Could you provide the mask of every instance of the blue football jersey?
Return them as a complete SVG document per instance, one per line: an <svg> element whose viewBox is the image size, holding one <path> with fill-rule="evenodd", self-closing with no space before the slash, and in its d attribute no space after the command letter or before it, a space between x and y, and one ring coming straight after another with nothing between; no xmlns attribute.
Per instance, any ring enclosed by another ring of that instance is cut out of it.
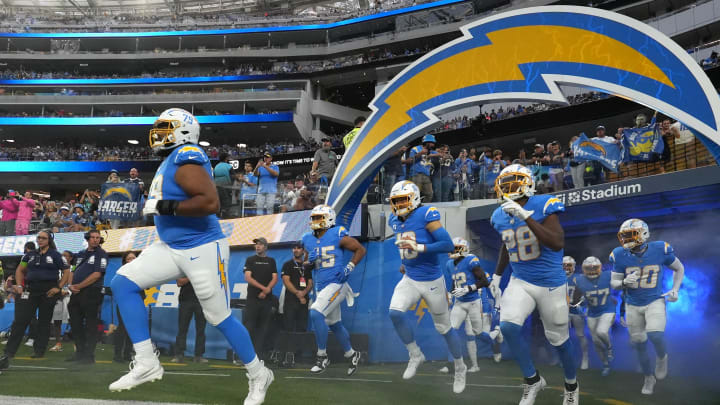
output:
<svg viewBox="0 0 720 405"><path fill-rule="evenodd" d="M615 313L617 302L612 295L612 290L610 285L611 277L611 272L605 270L597 277L593 279L589 278L583 274L575 276L575 287L579 289L584 296L588 308L587 315L590 317L597 317L605 313Z"/></svg>
<svg viewBox="0 0 720 405"><path fill-rule="evenodd" d="M627 275L637 271L639 275L638 288L627 288L627 303L632 305L639 306L647 305L661 297L662 293L662 283L664 266L668 266L676 260L672 246L663 241L654 241L649 243L644 253L637 255L622 247L616 247L610 255L610 262L613 263L613 272L621 273Z"/></svg>
<svg viewBox="0 0 720 405"><path fill-rule="evenodd" d="M568 293L570 300L572 300L575 291L576 285L575 286L577 274L574 273L567 277ZM569 313L571 314L582 315L584 314L583 310L584 304L578 307L574 307L570 306Z"/></svg>
<svg viewBox="0 0 720 405"><path fill-rule="evenodd" d="M505 213L499 206L491 215L491 224L501 235L502 240L508 251L513 276L532 284L543 287L557 287L567 282L565 273L562 266L563 249L555 251L545 246L541 245L526 223ZM540 224L551 214L564 212L565 208L562 202L557 198L551 195L531 196L523 208L534 211L532 218Z"/></svg>
<svg viewBox="0 0 720 405"><path fill-rule="evenodd" d="M495 300L491 293L489 292L489 288L484 288L480 290L480 296L482 301L483 313L492 313L495 305ZM489 282L492 281L493 274L486 272L486 276Z"/></svg>
<svg viewBox="0 0 720 405"><path fill-rule="evenodd" d="M305 249L312 255L312 251L316 249L319 253L318 261L316 259L315 273L313 278L318 291L322 290L326 286L331 283L340 283L344 282L344 270L349 260L346 256L347 251L340 246L340 242L342 238L348 235L348 231L342 226L335 226L326 230L324 234L318 239L313 232L309 232L303 235L302 242Z"/></svg>
<svg viewBox="0 0 720 405"><path fill-rule="evenodd" d="M452 289L448 289L451 291L455 288L459 288L476 284L477 279L472 270L476 267L480 267L479 259L473 255L467 255L455 265L455 259L450 259L447 263L448 268L452 281ZM464 302L471 302L480 299L479 291L476 290L456 299L457 301Z"/></svg>
<svg viewBox="0 0 720 405"><path fill-rule="evenodd" d="M412 212L406 217L405 221L401 221L395 214L390 214L389 219L389 224L395 233L398 240L403 239L413 239L419 244L428 244L435 241L431 233L426 229L426 225L431 222L440 220L441 216L439 212L435 207L429 206L420 206ZM411 251L407 249L400 249L402 263L409 278L416 281L432 281L442 276L442 269L440 263L440 255L437 253L430 253L426 252L422 253Z"/></svg>
<svg viewBox="0 0 720 405"><path fill-rule="evenodd" d="M154 220L159 238L173 249L188 249L225 238L216 215L213 214L201 217L174 215L156 215ZM175 175L179 167L186 164L202 165L212 180L212 170L209 159L203 150L195 145L188 144L175 148L161 164L157 170L148 193L148 199L169 200L186 200L190 198L175 181Z"/></svg>

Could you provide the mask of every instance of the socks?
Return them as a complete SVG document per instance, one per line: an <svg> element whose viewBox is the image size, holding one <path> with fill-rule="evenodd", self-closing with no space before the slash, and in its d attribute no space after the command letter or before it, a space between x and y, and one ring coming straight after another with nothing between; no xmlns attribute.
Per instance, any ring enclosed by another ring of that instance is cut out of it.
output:
<svg viewBox="0 0 720 405"><path fill-rule="evenodd" d="M404 312L399 311L395 310L390 310L389 313L392 322L398 335L403 343L407 345L414 341L414 335L412 327Z"/></svg>
<svg viewBox="0 0 720 405"><path fill-rule="evenodd" d="M317 352L317 356L320 357L327 357L327 353L325 349L318 349Z"/></svg>
<svg viewBox="0 0 720 405"><path fill-rule="evenodd" d="M573 347L570 339L567 339L564 343L556 347L559 354L559 357L563 367L566 382L571 383L575 383L576 373L576 364Z"/></svg>
<svg viewBox="0 0 720 405"><path fill-rule="evenodd" d="M149 325L147 310L140 295L141 290L139 286L124 276L120 275L116 275L111 282L111 287L116 300L128 334L133 343L143 342L150 339Z"/></svg>
<svg viewBox="0 0 720 405"><path fill-rule="evenodd" d="M319 351L325 351L327 346L328 333L329 329L325 321L325 317L320 312L310 309L310 317L315 333L316 339L316 343Z"/></svg>
<svg viewBox="0 0 720 405"><path fill-rule="evenodd" d="M413 341L405 345L408 350L409 354L413 357L417 357L421 355L422 353L421 349L419 347L416 343L416 342Z"/></svg>
<svg viewBox="0 0 720 405"><path fill-rule="evenodd" d="M540 381L540 378L539 373L535 372L532 376L528 377L525 377L525 383L531 385L536 383Z"/></svg>
<svg viewBox="0 0 720 405"><path fill-rule="evenodd" d="M456 330L451 328L447 333L443 335L445 339L451 354L454 359L462 359L463 353L462 346L462 342L460 337Z"/></svg>
<svg viewBox="0 0 720 405"><path fill-rule="evenodd" d="M346 329L341 322L337 322L332 325L328 326L331 329L343 348L344 352L351 352L352 350L349 332Z"/></svg>
<svg viewBox="0 0 720 405"><path fill-rule="evenodd" d="M666 350L666 346L664 336L664 332L657 331L655 332L647 332L648 337L653 344L657 357L663 359L667 354Z"/></svg>
<svg viewBox="0 0 720 405"><path fill-rule="evenodd" d="M141 358L145 358L154 357L154 348L149 338L145 340L134 344L133 343L133 347L135 351L137 356Z"/></svg>
<svg viewBox="0 0 720 405"><path fill-rule="evenodd" d="M524 340L522 334L522 326L509 322L501 322L501 331L516 360L526 378L529 378L537 374L534 366L532 360L527 343Z"/></svg>
<svg viewBox="0 0 720 405"><path fill-rule="evenodd" d="M649 376L654 374L653 370L652 370L649 356L647 352L647 340L642 342L636 343L633 344L637 352L639 361L644 375Z"/></svg>
<svg viewBox="0 0 720 405"><path fill-rule="evenodd" d="M240 359L245 365L250 364L253 360L257 358L254 347L249 334L247 330L241 322L231 314L216 326L224 336Z"/></svg>
<svg viewBox="0 0 720 405"><path fill-rule="evenodd" d="M458 358L456 358L452 361L454 362L454 367L456 371L466 368L466 366L464 362L462 357Z"/></svg>
<svg viewBox="0 0 720 405"><path fill-rule="evenodd" d="M245 366L247 370L250 377L250 378L254 378L258 377L261 373L264 367L260 360L259 360L256 355L255 358L251 361L250 362L245 364Z"/></svg>
<svg viewBox="0 0 720 405"><path fill-rule="evenodd" d="M477 352L477 346L475 340L475 336L471 335L472 340L468 340L467 343L468 354L470 358L470 360L472 367L478 367Z"/></svg>

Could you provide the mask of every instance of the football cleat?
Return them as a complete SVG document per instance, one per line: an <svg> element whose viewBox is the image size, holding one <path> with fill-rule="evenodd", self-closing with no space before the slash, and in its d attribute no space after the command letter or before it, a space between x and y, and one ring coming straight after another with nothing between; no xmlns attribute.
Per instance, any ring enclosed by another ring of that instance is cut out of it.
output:
<svg viewBox="0 0 720 405"><path fill-rule="evenodd" d="M456 367L455 370L453 384L453 392L457 394L461 393L465 390L466 384L466 374L468 370L467 366L463 364L462 367Z"/></svg>
<svg viewBox="0 0 720 405"><path fill-rule="evenodd" d="M355 353L349 358L350 364L348 368L347 373L348 376L352 376L356 371L358 366L361 359L361 354L359 351L355 351Z"/></svg>
<svg viewBox="0 0 720 405"><path fill-rule="evenodd" d="M667 354L662 358L656 358L655 372L655 376L658 380L662 380L667 377L668 369L668 356Z"/></svg>
<svg viewBox="0 0 720 405"><path fill-rule="evenodd" d="M4 370L8 368L9 368L9 357L7 354L0 356L0 370Z"/></svg>
<svg viewBox="0 0 720 405"><path fill-rule="evenodd" d="M63 350L62 343L57 342L53 347L49 349L49 351L54 352L62 352Z"/></svg>
<svg viewBox="0 0 720 405"><path fill-rule="evenodd" d="M248 395L244 401L243 405L259 405L263 403L269 387L274 380L274 373L264 365L261 374L255 378L250 378L249 374L247 374L249 388Z"/></svg>
<svg viewBox="0 0 720 405"><path fill-rule="evenodd" d="M607 377L610 373L610 369L611 371L609 364L605 364L602 369L601 374L602 377Z"/></svg>
<svg viewBox="0 0 720 405"><path fill-rule="evenodd" d="M130 364L130 371L119 379L109 385L109 391L118 391L129 390L137 386L147 382L152 382L163 379L164 370L158 358L159 353L156 352L151 358L141 358L137 355Z"/></svg>
<svg viewBox="0 0 720 405"><path fill-rule="evenodd" d="M540 391L546 387L546 382L542 376L541 376L539 381L533 384L523 383L523 394L519 405L533 405L537 396Z"/></svg>
<svg viewBox="0 0 720 405"><path fill-rule="evenodd" d="M316 364L312 367L310 371L313 373L318 374L323 373L329 365L330 363L328 356L317 356L316 359Z"/></svg>
<svg viewBox="0 0 720 405"><path fill-rule="evenodd" d="M654 387L656 383L656 379L655 376L650 375L652 376L645 376L644 379L644 383L642 388L641 393L645 395L652 395L654 391Z"/></svg>
<svg viewBox="0 0 720 405"><path fill-rule="evenodd" d="M576 384L576 389L572 391L568 391L566 387L564 391L564 396L563 405L579 405L580 402L579 397L580 397L579 384Z"/></svg>
<svg viewBox="0 0 720 405"><path fill-rule="evenodd" d="M439 369L438 372L445 374L449 374L450 370L449 366L446 365Z"/></svg>
<svg viewBox="0 0 720 405"><path fill-rule="evenodd" d="M500 363L502 360L502 353L494 353L493 355L493 359L495 363Z"/></svg>
<svg viewBox="0 0 720 405"><path fill-rule="evenodd" d="M418 356L414 356L410 355L410 359L409 359L407 367L403 374L403 379L407 380L414 377L420 365L425 361L425 355L421 352Z"/></svg>
<svg viewBox="0 0 720 405"><path fill-rule="evenodd" d="M612 347L609 347L607 351L607 360L608 364L612 362L614 359L614 352Z"/></svg>
<svg viewBox="0 0 720 405"><path fill-rule="evenodd" d="M479 366L475 365L474 365L466 370L470 373L475 373L480 371L480 370Z"/></svg>

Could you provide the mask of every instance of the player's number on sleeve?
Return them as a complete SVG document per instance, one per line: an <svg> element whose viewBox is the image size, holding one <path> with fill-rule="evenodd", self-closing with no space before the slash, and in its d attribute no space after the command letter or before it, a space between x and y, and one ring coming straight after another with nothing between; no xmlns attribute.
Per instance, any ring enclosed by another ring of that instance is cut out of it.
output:
<svg viewBox="0 0 720 405"><path fill-rule="evenodd" d="M334 251L335 246L326 246L321 248L321 267L326 268L334 267L335 263L335 256L332 252Z"/></svg>
<svg viewBox="0 0 720 405"><path fill-rule="evenodd" d="M505 244L508 251L510 260L511 262L528 261L535 259L540 255L540 248L537 239L528 226L521 226L515 230L511 229L507 229L502 232L502 239ZM517 248L517 252L511 252L511 250Z"/></svg>
<svg viewBox="0 0 720 405"><path fill-rule="evenodd" d="M588 299L589 305L595 307L599 305L601 306L605 304L610 293L609 288L604 288L606 289L601 289L590 291L585 295Z"/></svg>
<svg viewBox="0 0 720 405"><path fill-rule="evenodd" d="M399 249L400 255L402 260L410 259L414 259L418 257L418 252L408 249ZM403 232L398 235L398 240L411 240L416 241L416 237L415 232L411 231Z"/></svg>
<svg viewBox="0 0 720 405"><path fill-rule="evenodd" d="M642 268L638 267L626 267L626 276L634 272L638 272L639 278L639 288L654 288L657 286L660 270L660 266L656 265L647 265Z"/></svg>
<svg viewBox="0 0 720 405"><path fill-rule="evenodd" d="M467 281L467 278L465 273L461 272L457 273L452 274L453 283L455 288L461 288L465 286Z"/></svg>
<svg viewBox="0 0 720 405"><path fill-rule="evenodd" d="M161 200L162 198L162 191L163 175L159 174L154 177L154 178L151 184L150 188L148 192L148 197L152 199L156 199Z"/></svg>

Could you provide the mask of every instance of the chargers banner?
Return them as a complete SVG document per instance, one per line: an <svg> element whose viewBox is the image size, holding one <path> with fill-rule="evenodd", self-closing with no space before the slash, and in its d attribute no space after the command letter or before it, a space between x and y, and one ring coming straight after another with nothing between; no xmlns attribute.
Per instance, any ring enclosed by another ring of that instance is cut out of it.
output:
<svg viewBox="0 0 720 405"><path fill-rule="evenodd" d="M594 160L598 161L613 172L617 172L619 165L623 159L623 152L618 144L598 139L589 139L583 132L573 144L572 148L575 159L579 161L587 161Z"/></svg>
<svg viewBox="0 0 720 405"><path fill-rule="evenodd" d="M625 160L634 161L650 161L654 154L661 154L664 149L664 144L660 133L659 126L655 123L653 117L653 122L647 126L639 128L625 128L623 131L622 141L625 151L626 156Z"/></svg>
<svg viewBox="0 0 720 405"><path fill-rule="evenodd" d="M103 183L101 190L101 198L98 209L98 215L101 220L124 220L129 221L140 219L140 211L142 208L142 201L143 195L136 183Z"/></svg>

